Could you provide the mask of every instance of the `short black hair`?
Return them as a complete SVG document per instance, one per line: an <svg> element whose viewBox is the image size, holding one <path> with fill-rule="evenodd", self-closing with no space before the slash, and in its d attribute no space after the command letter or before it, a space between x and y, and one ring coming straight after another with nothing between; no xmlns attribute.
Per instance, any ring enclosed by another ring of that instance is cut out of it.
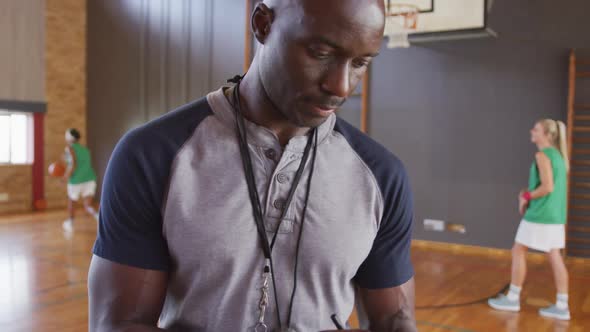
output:
<svg viewBox="0 0 590 332"><path fill-rule="evenodd" d="M80 133L77 129L73 128L68 129L68 130L71 136L74 137L77 142L81 137L81 135Z"/></svg>

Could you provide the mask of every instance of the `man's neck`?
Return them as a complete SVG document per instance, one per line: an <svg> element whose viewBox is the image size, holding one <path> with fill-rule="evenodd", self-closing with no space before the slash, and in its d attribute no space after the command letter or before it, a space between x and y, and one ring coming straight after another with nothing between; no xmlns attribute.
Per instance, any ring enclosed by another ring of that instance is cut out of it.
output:
<svg viewBox="0 0 590 332"><path fill-rule="evenodd" d="M240 85L240 100L241 111L243 116L250 121L259 125L267 128L273 132L277 137L282 147L286 146L292 137L305 135L309 130L309 128L298 127L292 124L275 106L267 95L255 71L249 71L243 79Z"/></svg>

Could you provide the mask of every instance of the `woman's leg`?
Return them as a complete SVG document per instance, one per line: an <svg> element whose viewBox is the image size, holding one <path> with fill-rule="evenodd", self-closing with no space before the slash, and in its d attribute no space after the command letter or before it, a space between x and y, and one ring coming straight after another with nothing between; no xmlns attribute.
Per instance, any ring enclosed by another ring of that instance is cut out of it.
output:
<svg viewBox="0 0 590 332"><path fill-rule="evenodd" d="M96 219L98 220L98 214L97 212L92 204L93 199L92 196L88 196L90 197L84 197L83 200L84 207L87 212L88 213Z"/></svg>
<svg viewBox="0 0 590 332"><path fill-rule="evenodd" d="M553 272L556 289L559 294L568 294L568 272L561 255L560 249L552 249L547 255Z"/></svg>
<svg viewBox="0 0 590 332"><path fill-rule="evenodd" d="M65 231L70 232L73 230L73 225L75 214L75 201L68 197L68 214L69 218L63 222L62 227Z"/></svg>
<svg viewBox="0 0 590 332"><path fill-rule="evenodd" d="M525 280L526 276L527 269L526 262L526 255L528 248L520 243L515 243L512 249L512 264L511 285L513 285L521 288Z"/></svg>
<svg viewBox="0 0 590 332"><path fill-rule="evenodd" d="M565 320L569 320L571 316L570 315L568 301L568 273L559 249L552 249L547 255L554 275L554 279L557 290L556 300L556 304L539 310L539 313L543 316Z"/></svg>
<svg viewBox="0 0 590 332"><path fill-rule="evenodd" d="M526 255L528 248L525 246L518 243L515 243L512 249L512 274L510 287L507 295L501 294L498 297L489 299L488 304L493 308L499 310L511 311L516 312L520 310L520 294L526 275Z"/></svg>
<svg viewBox="0 0 590 332"><path fill-rule="evenodd" d="M75 202L72 199L68 198L68 208L69 220L74 220L74 206Z"/></svg>

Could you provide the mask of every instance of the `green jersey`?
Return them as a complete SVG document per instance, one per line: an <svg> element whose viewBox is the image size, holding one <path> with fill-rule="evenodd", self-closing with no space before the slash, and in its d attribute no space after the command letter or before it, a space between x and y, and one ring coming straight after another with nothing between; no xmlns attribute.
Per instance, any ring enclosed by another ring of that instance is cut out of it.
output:
<svg viewBox="0 0 590 332"><path fill-rule="evenodd" d="M71 184L78 184L91 181L96 181L96 175L93 169L91 164L91 160L90 151L85 147L78 143L73 143L71 147L73 151L76 163L76 167L70 177L68 183Z"/></svg>
<svg viewBox="0 0 590 332"><path fill-rule="evenodd" d="M546 224L565 224L567 212L567 169L563 158L561 154L556 148L551 147L541 150L549 158L552 168L554 187L553 191L547 195L530 201L529 206L525 214L524 219L530 222ZM541 181L539 171L535 160L531 166L528 191L533 191L541 185Z"/></svg>

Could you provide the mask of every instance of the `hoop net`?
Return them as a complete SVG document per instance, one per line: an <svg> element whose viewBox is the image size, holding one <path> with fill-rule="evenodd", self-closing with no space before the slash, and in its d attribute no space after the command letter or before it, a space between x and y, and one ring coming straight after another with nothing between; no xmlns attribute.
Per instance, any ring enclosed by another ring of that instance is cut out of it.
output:
<svg viewBox="0 0 590 332"><path fill-rule="evenodd" d="M386 23L384 35L388 37L388 41L387 48L408 48L410 45L408 38L408 34L413 32L416 30L419 16L419 10L417 6L406 4L390 4L386 16Z"/></svg>

